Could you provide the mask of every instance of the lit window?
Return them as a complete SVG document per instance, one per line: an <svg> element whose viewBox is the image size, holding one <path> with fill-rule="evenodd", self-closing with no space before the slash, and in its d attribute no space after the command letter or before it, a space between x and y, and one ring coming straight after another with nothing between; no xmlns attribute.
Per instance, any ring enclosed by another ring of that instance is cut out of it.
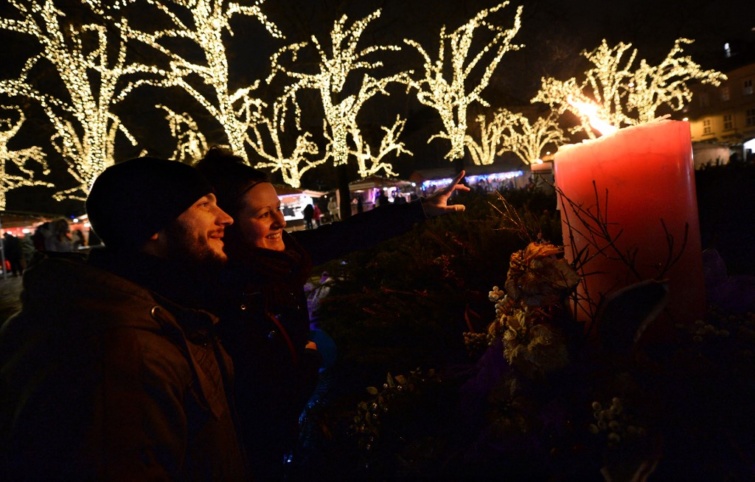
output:
<svg viewBox="0 0 755 482"><path fill-rule="evenodd" d="M730 99L730 94L729 87L724 85L721 89L721 100L724 101L729 101Z"/></svg>
<svg viewBox="0 0 755 482"><path fill-rule="evenodd" d="M746 95L752 95L753 93L753 83L752 79L747 79L745 80L744 81L743 90L743 94Z"/></svg>
<svg viewBox="0 0 755 482"><path fill-rule="evenodd" d="M703 133L704 135L713 133L712 132L711 123L710 119L707 119L703 120Z"/></svg>
<svg viewBox="0 0 755 482"><path fill-rule="evenodd" d="M723 129L725 130L729 130L733 129L733 118L731 114L725 114L723 118Z"/></svg>
<svg viewBox="0 0 755 482"><path fill-rule="evenodd" d="M731 57L731 47L729 43L727 41L724 45L724 49L725 57L727 58Z"/></svg>
<svg viewBox="0 0 755 482"><path fill-rule="evenodd" d="M748 109L746 112L746 126L751 127L755 126L755 109Z"/></svg>

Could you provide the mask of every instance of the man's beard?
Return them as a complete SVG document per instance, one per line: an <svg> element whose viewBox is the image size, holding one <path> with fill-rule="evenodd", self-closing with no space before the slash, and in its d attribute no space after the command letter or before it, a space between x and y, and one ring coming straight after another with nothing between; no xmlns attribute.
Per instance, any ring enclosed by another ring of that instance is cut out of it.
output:
<svg viewBox="0 0 755 482"><path fill-rule="evenodd" d="M197 238L194 233L189 232L184 225L176 220L165 228L166 236L167 257L171 262L180 263L184 270L198 274L212 275L218 273L226 262L226 257L218 254L208 245L207 238Z"/></svg>

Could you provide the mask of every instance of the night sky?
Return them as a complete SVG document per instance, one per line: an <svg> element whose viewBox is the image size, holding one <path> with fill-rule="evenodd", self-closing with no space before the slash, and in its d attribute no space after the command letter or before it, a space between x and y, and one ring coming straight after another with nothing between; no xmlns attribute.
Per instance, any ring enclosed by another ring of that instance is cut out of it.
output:
<svg viewBox="0 0 755 482"><path fill-rule="evenodd" d="M526 106L538 88L542 75L565 79L577 75L585 68L579 51L595 49L604 37L613 45L619 41L630 42L639 50L638 58L646 58L652 63L660 61L671 48L675 39L683 36L697 40L685 50L705 68L714 68L722 54L724 41L745 40L752 37L751 27L755 27L751 2L742 0L709 1L705 0L640 0L621 2L594 0L539 0L514 2L495 16L509 26L517 4L524 3L522 27L514 41L526 45L521 51L506 53L483 96L495 107L506 106L515 110L519 106ZM334 21L344 13L356 20L382 7L382 15L369 26L362 38L363 43L400 43L404 36L419 41L431 55L437 53L439 27L445 24L448 30L456 29L483 8L494 6L499 2L488 0L453 0L441 1L419 0L268 0L263 9L287 36L286 42L307 40L312 34L326 40ZM267 74L269 56L285 43L274 39L253 19L241 18L233 23L235 36L230 39L232 81L241 84L261 78ZM53 212L74 212L80 209L80 203L55 203L50 201L50 195L33 189L23 188L8 194L8 209ZM161 140L150 135L161 130L150 125L154 116L150 104L153 100L145 93L141 104L134 104L134 114L128 121L154 155L168 155ZM448 161L441 159L448 144L440 140L427 147L423 141L413 145L406 141L416 155L397 168L405 176L414 169L433 166L444 167ZM0 31L0 41L15 48L0 52L0 76L7 79L16 76L24 57L23 52L35 46L15 36L9 37ZM423 129L434 115L404 99L398 101L403 114L412 116L407 126L407 136L428 139ZM304 178L315 187L324 188L330 182L327 175ZM211 130L207 134L209 142L221 142ZM399 67L404 58L398 55L391 58ZM397 112L386 109L385 115L393 118ZM127 151L120 154L125 158L138 153ZM30 124L43 125L44 117ZM0 14L8 8L3 1ZM382 108L387 104L376 102Z"/></svg>

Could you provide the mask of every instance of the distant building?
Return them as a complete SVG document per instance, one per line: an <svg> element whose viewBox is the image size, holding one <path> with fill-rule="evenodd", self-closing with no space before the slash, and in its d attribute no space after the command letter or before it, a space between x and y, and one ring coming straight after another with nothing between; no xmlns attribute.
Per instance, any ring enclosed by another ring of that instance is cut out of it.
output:
<svg viewBox="0 0 755 482"><path fill-rule="evenodd" d="M717 87L710 85L697 85L692 87L694 95L692 101L683 111L690 123L696 169L706 165L727 164L731 158L754 161L755 152L755 42L738 44L735 49L729 42L723 46L721 64L715 68L727 75L728 79Z"/></svg>

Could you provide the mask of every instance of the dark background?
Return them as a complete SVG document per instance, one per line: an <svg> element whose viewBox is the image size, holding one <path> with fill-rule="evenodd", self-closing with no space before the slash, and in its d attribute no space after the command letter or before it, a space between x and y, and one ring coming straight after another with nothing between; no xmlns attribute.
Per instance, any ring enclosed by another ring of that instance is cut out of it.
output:
<svg viewBox="0 0 755 482"><path fill-rule="evenodd" d="M604 37L612 46L620 41L632 43L639 51L638 56L656 64L668 53L677 37L696 39L685 51L705 68L719 68L725 40L732 43L734 50L752 36L751 2L737 0L719 1L689 0L612 2L593 0L538 0L513 2L493 18L509 27L517 4L524 4L522 27L513 42L525 45L521 50L505 54L483 96L494 108L504 106L514 110L532 109L529 102L538 89L543 75L564 79L579 75L587 66L579 52L596 48ZM284 41L273 38L254 18L236 16L232 22L234 36L226 35L233 89L266 77L271 54L284 45L317 37L327 49L333 22L345 13L352 22L380 8L383 12L365 31L359 44L401 44L404 37L419 41L431 56L437 56L439 29L444 25L452 32L482 9L499 4L489 0L352 0L269 0L262 9L287 37ZM393 164L403 178L417 169L446 166L447 141L436 140L427 145L427 139L439 129L437 112L419 104L399 87L389 98L377 97L368 102L360 115L360 126L367 137L380 135L380 125L390 125L397 112L409 119L402 139L415 156L404 156ZM153 106L168 99L175 110L191 111L210 143L225 143L219 127L183 92L141 88L119 105L119 116L141 144L137 149L120 140L115 162L138 155L142 148L156 156L169 156L174 148L162 113ZM24 103L28 119L20 135L12 141L11 148L21 148L35 143L46 148L53 172L50 179L61 187L70 183L63 164L49 145L49 125L45 116L32 102ZM51 198L54 189L22 188L7 193L7 209L72 214L83 212L81 201L54 202ZM39 46L32 38L0 32L0 42L7 47L0 50L0 78L14 78L30 53L38 51ZM134 24L159 24L160 16L139 0L122 10ZM324 167L305 175L304 186L324 190L336 187L335 169ZM419 67L421 59L406 46L402 53L384 55L386 73L410 64ZM322 122L316 98L300 100L303 108L311 113L304 118L304 128L319 132ZM55 2L68 12L72 23L88 17L75 0ZM36 72L38 85L55 87L55 72ZM272 86L262 86L263 95L272 95L285 79L278 77ZM0 3L0 14L6 17L10 7ZM486 108L474 105L468 114L472 115ZM137 56L149 56L148 50L132 52ZM302 58L304 70L312 59ZM353 165L349 174L352 179L357 175ZM1 103L12 101L1 97Z"/></svg>

